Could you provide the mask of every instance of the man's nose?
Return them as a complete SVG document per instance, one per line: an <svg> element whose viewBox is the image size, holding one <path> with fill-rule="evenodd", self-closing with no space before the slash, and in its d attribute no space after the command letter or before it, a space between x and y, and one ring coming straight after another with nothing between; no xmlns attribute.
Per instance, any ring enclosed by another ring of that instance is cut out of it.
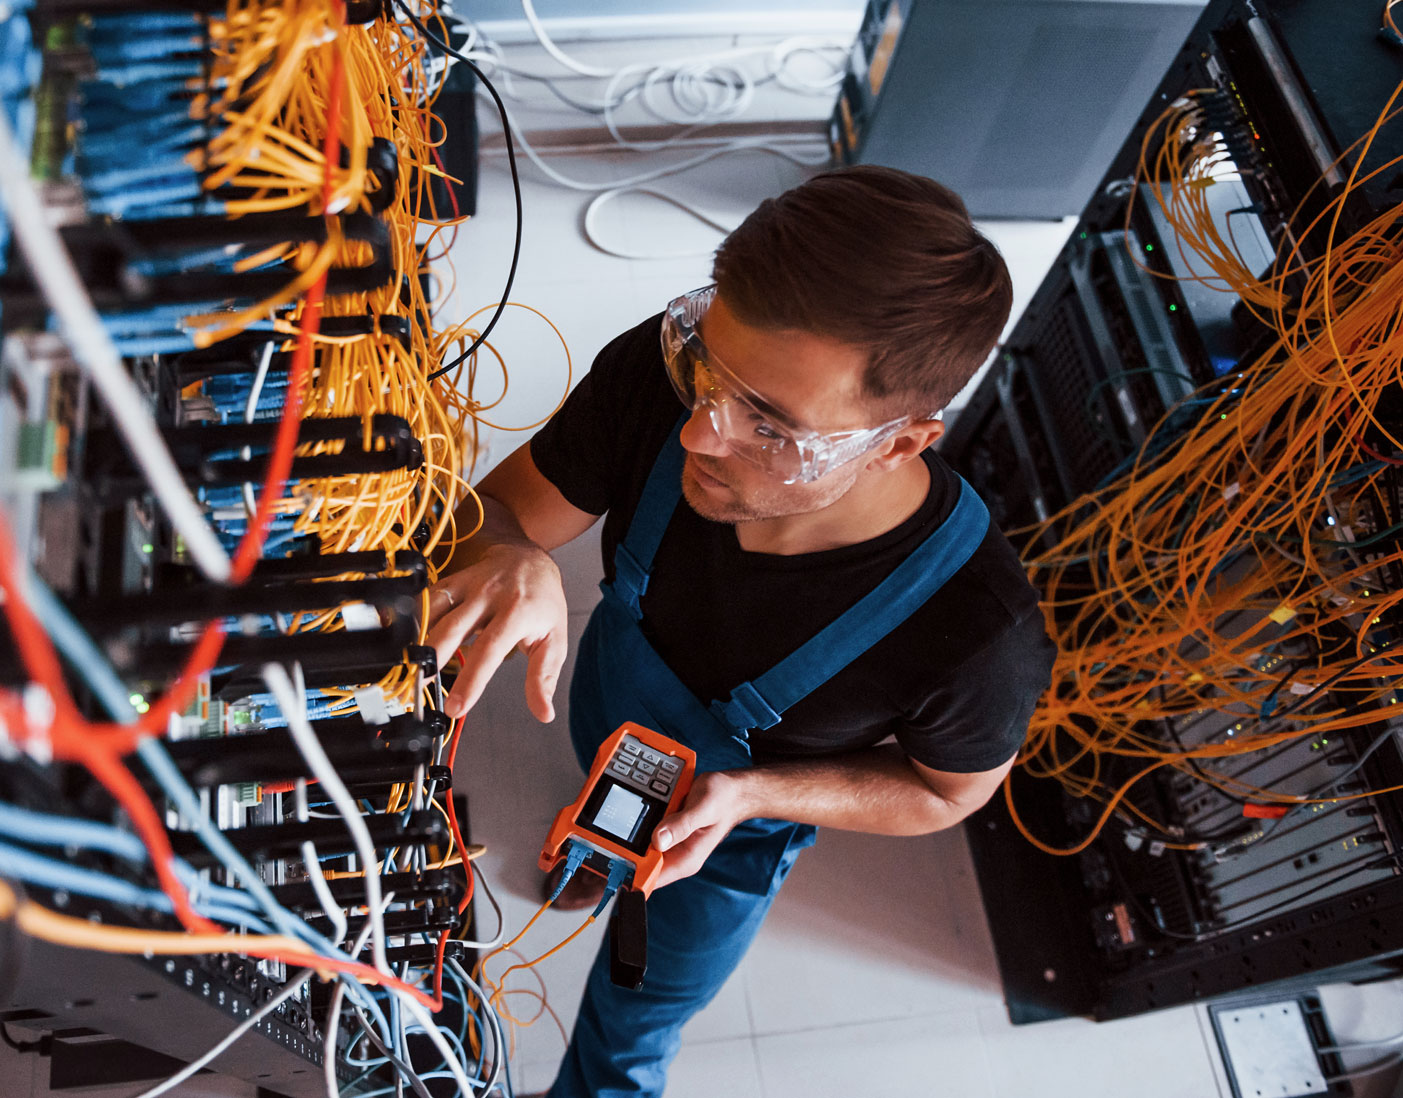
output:
<svg viewBox="0 0 1403 1098"><path fill-rule="evenodd" d="M684 425L680 433L680 442L687 451L699 454L721 457L729 455L729 449L716 431L711 417L710 410L705 403L699 402Z"/></svg>

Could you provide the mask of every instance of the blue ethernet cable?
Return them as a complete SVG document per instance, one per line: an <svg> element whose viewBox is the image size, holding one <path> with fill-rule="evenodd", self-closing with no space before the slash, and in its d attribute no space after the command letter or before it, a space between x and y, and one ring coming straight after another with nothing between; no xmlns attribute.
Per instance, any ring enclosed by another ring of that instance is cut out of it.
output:
<svg viewBox="0 0 1403 1098"><path fill-rule="evenodd" d="M173 53L190 52L203 47L198 27L164 29L147 34L122 36L88 35L85 43L87 50L99 67L124 61L151 61Z"/></svg>
<svg viewBox="0 0 1403 1098"><path fill-rule="evenodd" d="M177 29L188 29L195 32L203 32L204 22L191 12L142 12L128 13L124 12L119 15L91 15L90 39L95 36L109 35L124 36L167 31Z"/></svg>
<svg viewBox="0 0 1403 1098"><path fill-rule="evenodd" d="M108 825L75 817L61 817L22 808L0 801L0 832L33 844L64 847L70 846L98 850L137 863L144 863L149 859L146 847L136 835Z"/></svg>
<svg viewBox="0 0 1403 1098"><path fill-rule="evenodd" d="M0 802L0 833L25 844L101 851L137 864L147 864L150 856L145 846L136 835L113 826L75 817L54 816ZM241 890L207 882L187 863L177 857L172 865L176 874L192 893L192 898L208 896L213 901L252 913L259 911L257 900Z"/></svg>
<svg viewBox="0 0 1403 1098"><path fill-rule="evenodd" d="M243 857L213 825L163 747L155 739L144 738L136 750L166 792L188 819L195 823L198 834L212 852L243 881L278 930L300 940L325 955L348 959L347 955L280 905ZM27 595L39 618L45 622L57 647L81 672L101 704L118 722L135 723L137 716L124 685L88 635L41 580L31 572L27 575ZM383 1012L365 987L349 976L343 976L348 992L366 1004L383 1026L385 1021Z"/></svg>
<svg viewBox="0 0 1403 1098"><path fill-rule="evenodd" d="M129 64L118 64L98 68L94 82L123 91L131 86L155 81L172 80L184 81L200 79L203 75L204 63L201 59L169 60L157 62L133 62Z"/></svg>
<svg viewBox="0 0 1403 1098"><path fill-rule="evenodd" d="M43 887L91 897L126 906L147 909L169 914L173 913L174 905L168 896L159 889L146 888L108 874L48 858L23 848L0 842L0 874ZM200 913L214 920L257 933L269 933L268 923L240 908L192 898L192 903Z"/></svg>

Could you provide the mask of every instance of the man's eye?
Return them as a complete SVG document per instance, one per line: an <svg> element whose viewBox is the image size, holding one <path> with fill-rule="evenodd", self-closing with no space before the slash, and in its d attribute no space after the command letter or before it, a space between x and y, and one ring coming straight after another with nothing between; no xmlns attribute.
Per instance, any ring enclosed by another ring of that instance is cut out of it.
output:
<svg viewBox="0 0 1403 1098"><path fill-rule="evenodd" d="M753 420L753 431L759 437L769 441L782 441L786 437L770 423L757 415Z"/></svg>

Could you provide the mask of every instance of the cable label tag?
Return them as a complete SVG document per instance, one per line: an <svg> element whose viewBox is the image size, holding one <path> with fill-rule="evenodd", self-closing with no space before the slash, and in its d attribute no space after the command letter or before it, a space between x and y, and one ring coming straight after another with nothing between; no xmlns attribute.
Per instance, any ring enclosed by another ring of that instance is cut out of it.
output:
<svg viewBox="0 0 1403 1098"><path fill-rule="evenodd" d="M1229 502L1239 494L1241 490L1240 482L1234 481L1224 489L1222 495L1225 502Z"/></svg>
<svg viewBox="0 0 1403 1098"><path fill-rule="evenodd" d="M381 624L379 612L374 606L361 601L353 601L343 605L340 612L347 631L366 631L380 628Z"/></svg>
<svg viewBox="0 0 1403 1098"><path fill-rule="evenodd" d="M1281 604L1272 611L1268 616L1271 621L1279 625L1285 625L1295 617L1297 612L1293 609L1285 604Z"/></svg>
<svg viewBox="0 0 1403 1098"><path fill-rule="evenodd" d="M355 692L354 697L358 711L367 724L378 726L388 724L392 717L382 688L378 685L371 685Z"/></svg>

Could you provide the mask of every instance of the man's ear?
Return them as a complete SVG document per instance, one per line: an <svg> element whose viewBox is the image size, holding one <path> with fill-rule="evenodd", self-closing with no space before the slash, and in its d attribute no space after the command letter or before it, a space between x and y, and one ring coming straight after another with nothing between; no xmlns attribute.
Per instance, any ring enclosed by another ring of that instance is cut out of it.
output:
<svg viewBox="0 0 1403 1098"><path fill-rule="evenodd" d="M944 433L945 425L941 419L931 418L916 421L900 429L875 450L867 464L867 468L880 472L891 470L917 457L926 449L937 442Z"/></svg>

